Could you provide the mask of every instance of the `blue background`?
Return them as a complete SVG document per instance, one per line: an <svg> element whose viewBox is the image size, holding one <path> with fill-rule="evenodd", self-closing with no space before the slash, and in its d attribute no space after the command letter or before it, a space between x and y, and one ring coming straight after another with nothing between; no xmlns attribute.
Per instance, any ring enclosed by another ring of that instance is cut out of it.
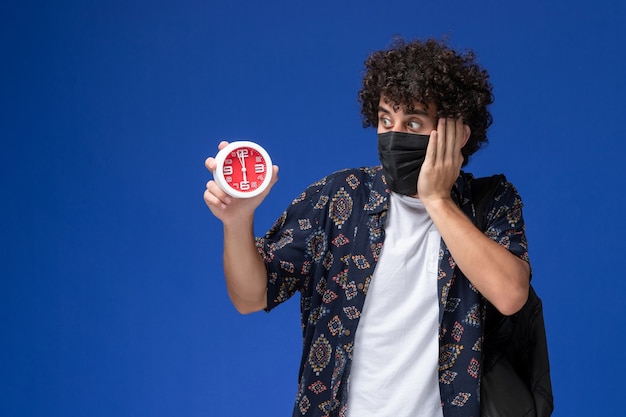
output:
<svg viewBox="0 0 626 417"><path fill-rule="evenodd" d="M219 140L252 139L264 145L281 169L279 181L257 212L255 228L262 234L306 185L339 168L377 164L375 132L362 128L356 97L364 59L372 51L386 47L396 33L408 39L448 36L454 48L473 48L493 78L495 98L489 146L476 155L467 169L479 175L504 172L524 197L535 286L544 300L557 416L623 415L624 377L624 226L625 80L626 3L620 0L389 2L359 1L94 1L23 1L5 2L0 13L0 141L0 325L0 416L288 416L294 403L301 346L297 297L270 314L238 315L227 298L221 266L221 225L205 206L201 195L211 175L204 168L204 158L216 153Z"/></svg>

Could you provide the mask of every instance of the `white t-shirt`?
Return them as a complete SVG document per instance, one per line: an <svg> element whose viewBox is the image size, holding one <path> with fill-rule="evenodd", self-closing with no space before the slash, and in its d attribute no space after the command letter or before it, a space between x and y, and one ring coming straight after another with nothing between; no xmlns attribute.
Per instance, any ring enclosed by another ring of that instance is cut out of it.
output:
<svg viewBox="0 0 626 417"><path fill-rule="evenodd" d="M385 225L385 238L382 252L370 284L356 334L349 384L347 417L379 417L383 416L404 417L443 417L438 379L438 326L439 308L437 283L438 255L441 237L420 200L415 198L391 193L388 215Z"/></svg>

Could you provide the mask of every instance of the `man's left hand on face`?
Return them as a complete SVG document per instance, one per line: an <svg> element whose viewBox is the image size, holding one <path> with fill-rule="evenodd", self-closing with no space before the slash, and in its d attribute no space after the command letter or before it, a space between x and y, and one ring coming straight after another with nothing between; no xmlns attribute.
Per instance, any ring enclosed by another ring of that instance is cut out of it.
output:
<svg viewBox="0 0 626 417"><path fill-rule="evenodd" d="M463 119L439 118L436 131L431 132L424 162L422 166L418 180L418 197L422 200L449 199L451 189L458 177L463 161L461 150L471 135L469 126L463 124Z"/></svg>

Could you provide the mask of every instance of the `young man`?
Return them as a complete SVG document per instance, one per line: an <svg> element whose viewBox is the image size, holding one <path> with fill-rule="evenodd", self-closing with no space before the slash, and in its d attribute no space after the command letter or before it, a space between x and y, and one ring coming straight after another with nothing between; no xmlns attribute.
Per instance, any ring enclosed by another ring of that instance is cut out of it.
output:
<svg viewBox="0 0 626 417"><path fill-rule="evenodd" d="M429 416L480 416L481 349L485 298L504 314L516 313L527 300L530 274L521 200L513 186L504 180L487 206L486 233L476 229L471 194L473 177L460 169L487 139L486 132L492 120L487 108L493 99L487 73L476 64L473 53L458 54L443 43L432 40L407 43L399 39L388 49L369 56L359 96L365 126L377 127L379 154L382 166L338 171L309 186L290 206L262 239L252 236L254 211L269 192L248 200L231 199L212 181L208 181L204 201L224 226L224 268L230 300L241 313L271 309L300 291L304 349L299 375L300 381L293 416ZM214 158L207 158L206 165L211 172L215 167Z"/></svg>

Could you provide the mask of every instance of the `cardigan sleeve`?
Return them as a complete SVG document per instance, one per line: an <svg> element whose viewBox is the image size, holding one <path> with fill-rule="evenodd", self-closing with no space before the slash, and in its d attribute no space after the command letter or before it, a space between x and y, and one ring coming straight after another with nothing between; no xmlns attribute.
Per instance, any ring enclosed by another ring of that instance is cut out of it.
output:
<svg viewBox="0 0 626 417"><path fill-rule="evenodd" d="M320 225L320 219L326 206L321 191L328 181L327 177L310 186L294 200L265 235L256 239L256 246L266 265L268 282L267 287L267 312L288 299L297 291L301 290L309 278L312 264L317 258L328 246L324 234L318 232Z"/></svg>

